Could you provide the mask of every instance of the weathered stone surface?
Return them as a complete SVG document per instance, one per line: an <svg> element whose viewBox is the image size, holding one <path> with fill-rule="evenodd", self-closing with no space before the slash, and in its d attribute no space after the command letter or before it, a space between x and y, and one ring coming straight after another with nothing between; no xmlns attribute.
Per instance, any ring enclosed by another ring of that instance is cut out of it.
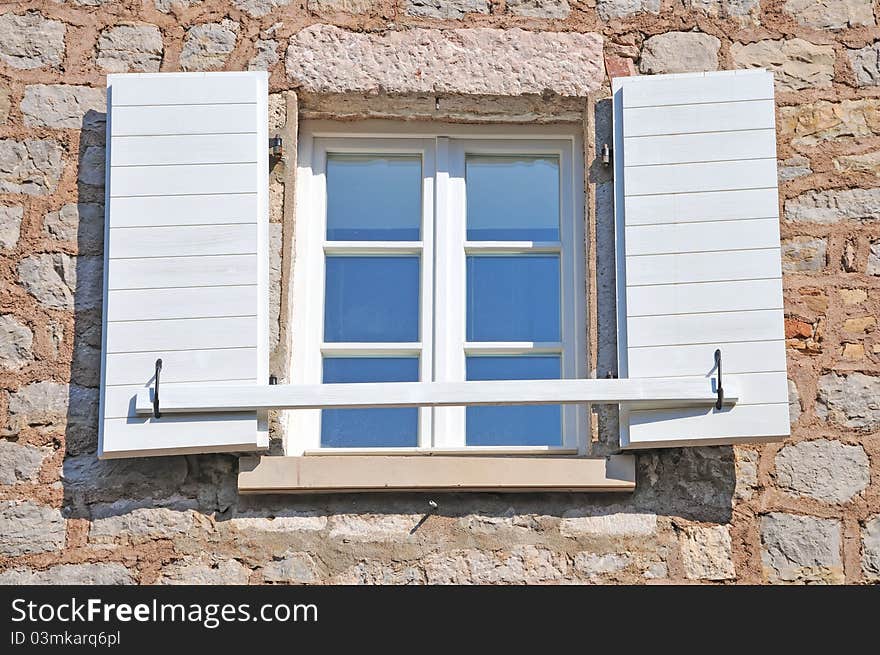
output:
<svg viewBox="0 0 880 655"><path fill-rule="evenodd" d="M601 554L585 551L577 553L574 557L572 563L574 570L592 580L611 574L623 571L631 565L633 560L632 556L627 553L611 553Z"/></svg>
<svg viewBox="0 0 880 655"><path fill-rule="evenodd" d="M102 277L103 263L100 257L94 256L73 257L64 253L31 255L20 262L18 269L19 280L22 286L44 306L55 309L73 309L84 310L100 308L102 304Z"/></svg>
<svg viewBox="0 0 880 655"><path fill-rule="evenodd" d="M279 62L278 47L278 42L274 40L258 40L255 44L255 56L249 61L248 70L254 70L269 71Z"/></svg>
<svg viewBox="0 0 880 655"><path fill-rule="evenodd" d="M818 29L841 29L849 27L868 26L875 24L872 4L872 0L787 0L783 8L801 24Z"/></svg>
<svg viewBox="0 0 880 655"><path fill-rule="evenodd" d="M816 45L802 39L796 38L788 40L765 40L743 45L738 43L731 44L731 52L735 66L739 68L765 68L774 72L776 88L782 90L798 90L806 88L831 86L834 70L835 55L833 46L827 45Z"/></svg>
<svg viewBox="0 0 880 655"><path fill-rule="evenodd" d="M460 19L469 13L489 14L489 0L407 0L406 13L413 16L448 19Z"/></svg>
<svg viewBox="0 0 880 655"><path fill-rule="evenodd" d="M779 161L778 169L779 179L780 182L789 181L812 173L810 162L808 158L798 155L796 155L784 160Z"/></svg>
<svg viewBox="0 0 880 655"><path fill-rule="evenodd" d="M880 220L880 188L874 189L853 189L830 191L809 191L791 199L785 201L785 219L789 221L823 224L832 224L844 219L869 220Z"/></svg>
<svg viewBox="0 0 880 655"><path fill-rule="evenodd" d="M307 584L320 582L322 574L320 568L312 556L305 552L288 552L280 559L268 563L263 569L263 579L268 582L283 583Z"/></svg>
<svg viewBox="0 0 880 655"><path fill-rule="evenodd" d="M837 139L841 137L864 137L880 133L880 98L866 98L839 102L819 101L814 103L783 107L779 109L777 127L782 136L792 140L793 145L814 145L823 141Z"/></svg>
<svg viewBox="0 0 880 655"><path fill-rule="evenodd" d="M720 41L714 36L696 32L669 32L646 39L643 45L639 67L641 73L650 74L693 72L717 70Z"/></svg>
<svg viewBox="0 0 880 655"><path fill-rule="evenodd" d="M308 0L308 9L313 12L318 13L336 13L363 14L372 10L376 5L376 0Z"/></svg>
<svg viewBox="0 0 880 655"><path fill-rule="evenodd" d="M819 439L785 446L775 457L777 483L785 490L795 495L805 496L829 503L840 503L847 502L866 488L870 479L870 464L864 449L859 445L847 445L838 441L823 439Z"/></svg>
<svg viewBox="0 0 880 655"><path fill-rule="evenodd" d="M60 510L28 501L0 501L0 555L12 556L57 551L64 546L66 527Z"/></svg>
<svg viewBox="0 0 880 655"><path fill-rule="evenodd" d="M98 390L47 381L42 381L29 384L9 395L9 426L7 432L11 435L19 434L21 430L29 426L54 431L65 429L66 443L68 454L75 453L85 446L95 447L96 441L98 402Z"/></svg>
<svg viewBox="0 0 880 655"><path fill-rule="evenodd" d="M506 5L509 12L515 15L534 18L553 19L564 19L568 17L571 12L571 8L569 4L568 0L509 0Z"/></svg>
<svg viewBox="0 0 880 655"><path fill-rule="evenodd" d="M57 211L47 213L44 218L43 225L43 233L59 241L77 243L80 253L98 254L102 251L104 227L104 209L102 205L91 203L71 203L63 206Z"/></svg>
<svg viewBox="0 0 880 655"><path fill-rule="evenodd" d="M430 554L424 557L422 561L427 582L431 584L490 584L509 583L532 584L556 581L567 578L569 570L567 558L563 555L540 547L530 545L516 547L508 551L487 551L466 549Z"/></svg>
<svg viewBox="0 0 880 655"><path fill-rule="evenodd" d="M851 66L857 81L860 86L870 86L880 84L880 41L873 44L857 50L849 50L848 54Z"/></svg>
<svg viewBox="0 0 880 655"><path fill-rule="evenodd" d="M479 512L458 518L458 523L464 530L477 534L494 534L500 531L512 531L522 534L527 534L536 529L540 529L540 522L536 516L518 514L514 507L509 507L504 512L494 515Z"/></svg>
<svg viewBox="0 0 880 655"><path fill-rule="evenodd" d="M65 564L54 566L42 571L19 568L8 570L0 574L0 584L7 585L124 585L136 584L132 574L122 563L103 563Z"/></svg>
<svg viewBox="0 0 880 655"><path fill-rule="evenodd" d="M880 275L880 240L871 242L867 263L866 272L870 275Z"/></svg>
<svg viewBox="0 0 880 655"><path fill-rule="evenodd" d="M157 26L145 24L133 24L131 25L119 25L102 32L98 40L98 56L96 62L104 71L112 73L131 72L158 72L162 63L163 47L162 34Z"/></svg>
<svg viewBox="0 0 880 655"><path fill-rule="evenodd" d="M787 272L816 272L821 270L825 267L826 259L827 243L825 239L802 236L782 240L782 271Z"/></svg>
<svg viewBox="0 0 880 655"><path fill-rule="evenodd" d="M679 535L679 540L684 571L687 578L694 580L728 580L736 577L732 555L731 539L728 526L686 526Z"/></svg>
<svg viewBox="0 0 880 655"><path fill-rule="evenodd" d="M292 37L286 56L287 73L292 82L306 90L319 93L437 93L512 96L550 92L565 96L585 96L600 86L604 78L601 37L596 34L530 32L519 29L502 30L489 28L441 30L415 28L402 32L372 34L351 32L328 25L314 25L302 30Z"/></svg>
<svg viewBox="0 0 880 655"><path fill-rule="evenodd" d="M829 373L821 376L819 380L816 412L819 417L843 426L860 430L875 431L880 429L880 377L870 376L860 373L851 373L847 375Z"/></svg>
<svg viewBox="0 0 880 655"><path fill-rule="evenodd" d="M564 513L559 526L560 533L564 536L573 538L582 537L641 537L653 535L657 530L657 515L647 513L632 513L616 512L588 514L582 510L569 510Z"/></svg>
<svg viewBox="0 0 880 655"><path fill-rule="evenodd" d="M11 315L0 315L0 368L10 370L17 370L33 360L32 344L33 340L33 334L29 328Z"/></svg>
<svg viewBox="0 0 880 655"><path fill-rule="evenodd" d="M390 565L387 561L380 559L370 559L361 561L331 579L333 584L356 585L401 585L426 584L426 574L417 566L404 565L399 567Z"/></svg>
<svg viewBox="0 0 880 655"><path fill-rule="evenodd" d="M0 484L10 485L22 482L31 482L35 480L46 457L51 454L51 450L2 439L0 443Z"/></svg>
<svg viewBox="0 0 880 655"><path fill-rule="evenodd" d="M420 517L415 515L399 515L395 514L381 515L353 514L338 514L333 516L330 525L329 538L334 539L369 542L404 540L409 537L413 528L418 522Z"/></svg>
<svg viewBox="0 0 880 655"><path fill-rule="evenodd" d="M770 582L810 582L843 583L840 522L836 520L780 513L770 513L761 518L760 527L764 573Z"/></svg>
<svg viewBox="0 0 880 655"><path fill-rule="evenodd" d="M215 563L205 560L194 558L186 558L178 562L167 566L163 568L157 581L158 584L169 585L244 585L248 583L250 571L245 566L235 559L228 559Z"/></svg>
<svg viewBox="0 0 880 655"><path fill-rule="evenodd" d="M173 7L181 8L185 8L196 5L201 4L204 0L154 0L154 4L159 11L165 13L171 13Z"/></svg>
<svg viewBox="0 0 880 655"><path fill-rule="evenodd" d="M195 530L195 517L191 511L179 511L163 508L139 508L125 514L97 519L92 522L89 534L89 540L94 543L116 543L139 544L161 539L172 539Z"/></svg>
<svg viewBox="0 0 880 655"><path fill-rule="evenodd" d="M245 534L263 533L304 532L322 531L327 525L328 521L327 516L314 511L304 511L288 509L280 509L269 516L236 516L225 523Z"/></svg>
<svg viewBox="0 0 880 655"><path fill-rule="evenodd" d="M186 71L204 71L221 69L235 46L239 29L239 24L224 18L221 22L196 25L187 30L185 41L180 56L180 67Z"/></svg>
<svg viewBox="0 0 880 655"><path fill-rule="evenodd" d="M18 242L20 235L20 229L23 216L23 206L14 206L0 205L0 249L14 249Z"/></svg>
<svg viewBox="0 0 880 655"><path fill-rule="evenodd" d="M715 18L735 18L743 22L759 22L760 10L760 0L682 0L685 7L704 11L709 16Z"/></svg>
<svg viewBox="0 0 880 655"><path fill-rule="evenodd" d="M0 60L12 67L23 69L32 69L46 66L59 67L63 60L65 47L65 27L63 23L45 18L37 12L30 12L20 15L9 12L0 16Z"/></svg>
<svg viewBox="0 0 880 655"><path fill-rule="evenodd" d="M607 21L616 18L620 18L633 15L637 13L649 13L658 14L660 9L660 0L599 0L597 7L600 18Z"/></svg>
<svg viewBox="0 0 880 655"><path fill-rule="evenodd" d="M106 178L106 150L104 146L88 146L82 153L80 158L78 170L78 181L83 184L100 187L104 186Z"/></svg>
<svg viewBox="0 0 880 655"><path fill-rule="evenodd" d="M30 195L42 195L55 192L63 167L61 146L56 141L34 140L17 141L10 139L0 139L0 193L22 193Z"/></svg>
<svg viewBox="0 0 880 655"><path fill-rule="evenodd" d="M880 515L878 515L865 522L862 528L862 569L865 580L869 582L880 582Z"/></svg>
<svg viewBox="0 0 880 655"><path fill-rule="evenodd" d="M11 108L10 90L4 88L0 88L0 125L6 124Z"/></svg>
<svg viewBox="0 0 880 655"><path fill-rule="evenodd" d="M185 457L162 457L98 460L95 453L66 457L63 463L61 476L67 495L80 498L84 503L105 502L114 502L122 498L168 498L178 493L187 476L188 467Z"/></svg>
<svg viewBox="0 0 880 655"><path fill-rule="evenodd" d="M854 155L843 155L832 160L836 170L843 172L849 171L870 173L880 176L880 150L866 153Z"/></svg>
<svg viewBox="0 0 880 655"><path fill-rule="evenodd" d="M27 85L21 105L25 126L80 129L84 127L96 128L99 121L92 118L95 113L106 114L106 90L84 86L62 85L39 85ZM86 114L91 111L95 112L86 120ZM103 123L103 115L99 122ZM88 125L83 124L87 121Z"/></svg>
<svg viewBox="0 0 880 655"><path fill-rule="evenodd" d="M843 329L845 332L856 333L867 333L873 331L877 322L875 316L861 316L846 319L843 324Z"/></svg>
<svg viewBox="0 0 880 655"><path fill-rule="evenodd" d="M289 5L290 0L233 0L233 5L253 17L261 17L266 15L277 7Z"/></svg>
<svg viewBox="0 0 880 655"><path fill-rule="evenodd" d="M751 498L758 486L758 466L759 456L757 452L738 447L735 450L736 474L736 481L735 498L743 500L747 500Z"/></svg>
<svg viewBox="0 0 880 655"><path fill-rule="evenodd" d="M794 381L790 379L788 381L788 398L790 421L792 425L797 422L802 412L798 389Z"/></svg>

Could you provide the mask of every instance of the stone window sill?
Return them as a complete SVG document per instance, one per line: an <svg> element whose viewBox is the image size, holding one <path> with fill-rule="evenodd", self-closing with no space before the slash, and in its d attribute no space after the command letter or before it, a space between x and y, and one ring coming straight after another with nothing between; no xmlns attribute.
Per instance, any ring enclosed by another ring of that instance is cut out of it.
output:
<svg viewBox="0 0 880 655"><path fill-rule="evenodd" d="M635 460L633 455L614 455L607 458L591 458L567 456L429 455L351 455L291 456L250 456L240 458L238 489L241 494L400 491L420 491L569 492L632 492L635 488Z"/></svg>

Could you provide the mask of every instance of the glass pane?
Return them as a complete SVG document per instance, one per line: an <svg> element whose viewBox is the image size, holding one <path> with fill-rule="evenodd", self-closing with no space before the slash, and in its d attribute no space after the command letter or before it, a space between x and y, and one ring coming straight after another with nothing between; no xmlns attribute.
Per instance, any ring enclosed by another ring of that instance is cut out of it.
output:
<svg viewBox="0 0 880 655"><path fill-rule="evenodd" d="M472 341L560 341L560 276L558 255L514 255L510 256L468 256L467 261L467 340Z"/></svg>
<svg viewBox="0 0 880 655"><path fill-rule="evenodd" d="M360 409L322 410L321 433L321 447L414 447L418 445L418 408L382 408L378 409ZM357 358L325 358L323 364L323 383L402 382L419 380L419 359L414 357L382 358Z"/></svg>
<svg viewBox="0 0 880 655"><path fill-rule="evenodd" d="M562 444L561 405L523 405L519 406L483 406L466 408L466 444L470 446L558 446ZM560 375L560 356L514 356L468 357L466 363L468 380L513 380L558 379Z"/></svg>
<svg viewBox="0 0 880 655"><path fill-rule="evenodd" d="M422 211L422 180L421 157L415 156L368 155L328 155L326 180L327 190L327 240L419 240Z"/></svg>
<svg viewBox="0 0 880 655"><path fill-rule="evenodd" d="M413 342L419 340L419 308L420 262L417 256L380 257L360 256L327 256L326 261L326 279L324 339L329 342Z"/></svg>
<svg viewBox="0 0 880 655"><path fill-rule="evenodd" d="M467 228L467 240L502 240L559 241L559 161L557 157L534 157L468 156L466 163Z"/></svg>

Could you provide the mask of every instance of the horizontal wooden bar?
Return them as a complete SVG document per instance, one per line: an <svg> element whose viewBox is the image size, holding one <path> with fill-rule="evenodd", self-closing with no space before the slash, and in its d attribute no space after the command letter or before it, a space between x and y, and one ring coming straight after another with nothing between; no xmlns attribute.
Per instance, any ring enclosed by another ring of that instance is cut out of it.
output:
<svg viewBox="0 0 880 655"><path fill-rule="evenodd" d="M642 408L662 408L692 406L711 406L717 400L713 379L702 380L684 379L612 379L481 381L446 383L413 382L300 385L260 385L213 387L207 384L203 387L160 389L160 408L163 413L183 413L285 409L396 407L608 403L629 403ZM138 392L136 407L137 414L148 414L153 411L152 388ZM737 390L731 385L725 392L725 404L732 405L737 401Z"/></svg>
<svg viewBox="0 0 880 655"><path fill-rule="evenodd" d="M557 491L630 492L635 489L635 461L632 455L615 455L608 458L503 456L446 456L424 455L402 456L363 455L357 456L288 457L284 456L241 457L237 489L243 494L272 493L313 493L367 491Z"/></svg>

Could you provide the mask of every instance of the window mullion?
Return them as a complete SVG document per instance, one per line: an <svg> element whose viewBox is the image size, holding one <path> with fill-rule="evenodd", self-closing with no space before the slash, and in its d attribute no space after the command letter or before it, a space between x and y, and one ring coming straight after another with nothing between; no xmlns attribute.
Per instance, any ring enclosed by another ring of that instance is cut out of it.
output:
<svg viewBox="0 0 880 655"><path fill-rule="evenodd" d="M435 272L435 380L442 382L465 381L464 357L465 325L465 232L464 151L460 143L440 136L437 141L437 162ZM442 407L434 410L434 448L465 447L465 409L461 407Z"/></svg>

